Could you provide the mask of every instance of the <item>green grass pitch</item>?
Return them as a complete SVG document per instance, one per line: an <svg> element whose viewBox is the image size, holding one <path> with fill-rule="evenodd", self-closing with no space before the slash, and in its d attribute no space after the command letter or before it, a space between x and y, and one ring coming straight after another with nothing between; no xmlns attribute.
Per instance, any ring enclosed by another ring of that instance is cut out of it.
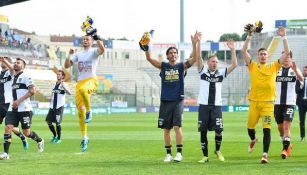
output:
<svg viewBox="0 0 307 175"><path fill-rule="evenodd" d="M81 137L76 116L64 116L62 127L62 144L50 144L51 134L45 122L43 116L34 116L33 120L32 129L45 139L45 150L42 154L37 152L37 146L35 142L29 139L30 146L29 150L25 152L19 139L13 135L13 140L10 151L10 160L0 161L0 174L9 174L20 175L27 174L31 175L36 174L42 175L47 174L59 175L63 174L67 175L102 174L108 174L112 175L117 174L124 175L129 174L133 175L142 174L176 174L180 175L217 174L235 175L240 174L306 174L307 170L307 143L301 142L299 136L298 117L297 113L293 122L292 133L292 141L293 147L292 156L286 160L282 160L280 156L282 146L280 141L275 122L273 123L272 134L272 140L269 155L269 164L264 165L260 164L260 160L262 152L262 135L261 122L259 122L256 135L259 141L256 146L255 151L251 154L246 153L249 140L246 127L247 113L242 112L240 113L223 113L224 124L223 141L221 150L225 158L225 162L219 162L214 154L214 132L209 132L209 156L210 162L205 164L199 164L198 162L202 157L197 129L197 113L185 113L183 126L184 142L183 154L184 158L182 162L178 163L164 163L163 160L165 154L162 130L157 128L157 113L139 113L94 115L92 122L88 125L90 141L88 150L85 154L80 152L80 145ZM173 140L173 154L177 153L176 152L174 139ZM173 131L171 136L175 137ZM3 126L1 128L3 132Z"/></svg>

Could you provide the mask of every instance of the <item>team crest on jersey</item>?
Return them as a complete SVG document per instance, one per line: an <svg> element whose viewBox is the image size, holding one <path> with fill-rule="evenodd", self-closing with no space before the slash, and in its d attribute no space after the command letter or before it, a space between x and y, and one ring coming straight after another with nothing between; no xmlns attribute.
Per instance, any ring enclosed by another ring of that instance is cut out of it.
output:
<svg viewBox="0 0 307 175"><path fill-rule="evenodd" d="M294 72L290 72L290 75L294 76L295 75Z"/></svg>
<svg viewBox="0 0 307 175"><path fill-rule="evenodd" d="M22 78L18 78L18 82L21 82L22 80Z"/></svg>

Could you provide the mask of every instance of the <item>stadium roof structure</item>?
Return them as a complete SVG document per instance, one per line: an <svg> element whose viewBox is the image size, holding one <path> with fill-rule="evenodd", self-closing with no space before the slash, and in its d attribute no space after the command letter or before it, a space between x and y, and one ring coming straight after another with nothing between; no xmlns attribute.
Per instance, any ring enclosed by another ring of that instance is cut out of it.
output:
<svg viewBox="0 0 307 175"><path fill-rule="evenodd" d="M1 0L0 3L0 7L13 4L27 1L29 0Z"/></svg>

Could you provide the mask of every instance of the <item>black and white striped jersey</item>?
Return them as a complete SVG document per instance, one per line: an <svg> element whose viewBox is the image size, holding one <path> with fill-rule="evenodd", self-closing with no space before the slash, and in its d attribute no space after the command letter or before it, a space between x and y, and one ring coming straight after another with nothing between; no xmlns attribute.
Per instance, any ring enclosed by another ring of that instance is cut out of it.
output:
<svg viewBox="0 0 307 175"><path fill-rule="evenodd" d="M10 103L12 100L12 76L9 70L3 70L5 71L1 71L0 78L0 103L2 104L6 103Z"/></svg>
<svg viewBox="0 0 307 175"><path fill-rule="evenodd" d="M282 67L279 71L276 78L276 94L277 98L276 99L275 104L292 105L295 105L296 103L296 96L295 87L297 78L295 72L289 67L290 68L286 68Z"/></svg>
<svg viewBox="0 0 307 175"><path fill-rule="evenodd" d="M52 95L50 105L50 109L57 109L65 105L65 91L63 87L64 85L66 88L66 83L62 82L63 83L56 83L56 84L53 89L52 91Z"/></svg>
<svg viewBox="0 0 307 175"><path fill-rule="evenodd" d="M217 70L213 72L211 72L203 67L201 71L199 72L200 78L200 86L199 90L198 103L204 105L209 105L222 106L222 82L225 77L226 79L227 73L227 68Z"/></svg>
<svg viewBox="0 0 307 175"><path fill-rule="evenodd" d="M19 99L25 95L29 90L28 91L29 86L34 86L34 84L32 80L28 75L23 72L19 72L21 73L16 74L13 76L12 89L12 95L13 99L8 110L9 111L23 112L26 111L32 111L32 106L29 98L26 99L20 103L17 109L12 109L12 103L18 99Z"/></svg>

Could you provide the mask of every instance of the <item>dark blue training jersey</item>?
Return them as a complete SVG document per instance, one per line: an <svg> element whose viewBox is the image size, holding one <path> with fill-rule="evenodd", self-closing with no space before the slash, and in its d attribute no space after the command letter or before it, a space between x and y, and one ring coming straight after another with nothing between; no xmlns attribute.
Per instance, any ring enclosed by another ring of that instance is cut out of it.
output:
<svg viewBox="0 0 307 175"><path fill-rule="evenodd" d="M177 64L173 66L168 63L162 62L160 75L161 79L161 84L162 88L161 93L161 100L171 101L182 100L184 97L184 68L183 63L177 63Z"/></svg>

